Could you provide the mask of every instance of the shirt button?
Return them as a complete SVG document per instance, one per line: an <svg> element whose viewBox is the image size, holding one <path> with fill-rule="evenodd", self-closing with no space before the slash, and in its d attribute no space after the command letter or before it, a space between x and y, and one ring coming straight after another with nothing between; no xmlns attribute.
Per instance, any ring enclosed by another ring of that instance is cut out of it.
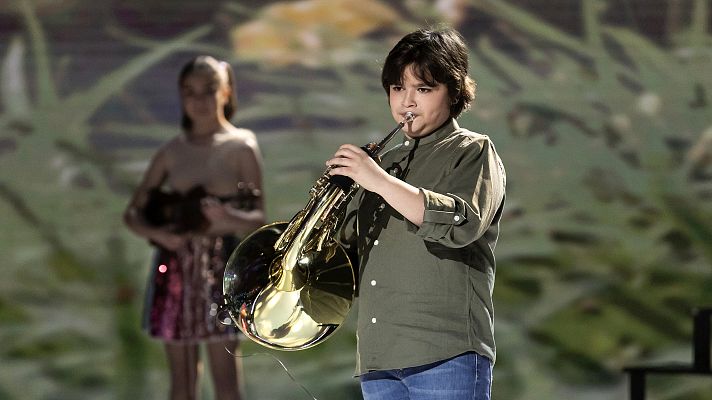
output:
<svg viewBox="0 0 712 400"><path fill-rule="evenodd" d="M380 241L376 240L373 242L374 246L376 246L380 243L378 242Z"/></svg>
<svg viewBox="0 0 712 400"><path fill-rule="evenodd" d="M404 146L407 146L405 147L409 146L410 141L409 143L409 141L406 141L404 142Z"/></svg>
<svg viewBox="0 0 712 400"><path fill-rule="evenodd" d="M377 283L376 280L373 280L369 283L371 283L371 286L376 286Z"/></svg>
<svg viewBox="0 0 712 400"><path fill-rule="evenodd" d="M377 320L376 319L375 317L371 319L371 321L374 325L375 324Z"/></svg>
<svg viewBox="0 0 712 400"><path fill-rule="evenodd" d="M455 215L454 217L454 221L456 221L456 222L460 220L460 216L459 215Z"/></svg>

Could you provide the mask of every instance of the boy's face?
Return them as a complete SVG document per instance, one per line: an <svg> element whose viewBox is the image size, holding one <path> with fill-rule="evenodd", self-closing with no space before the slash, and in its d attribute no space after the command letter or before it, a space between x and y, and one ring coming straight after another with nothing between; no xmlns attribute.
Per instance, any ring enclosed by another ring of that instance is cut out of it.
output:
<svg viewBox="0 0 712 400"><path fill-rule="evenodd" d="M430 86L420 80L413 72L413 68L409 66L404 69L402 85L394 84L389 87L389 102L393 118L398 122L402 121L406 112L412 112L416 118L410 123L406 124L403 129L410 138L418 138L425 137L443 124L450 116L450 101L446 84L439 83L435 86Z"/></svg>

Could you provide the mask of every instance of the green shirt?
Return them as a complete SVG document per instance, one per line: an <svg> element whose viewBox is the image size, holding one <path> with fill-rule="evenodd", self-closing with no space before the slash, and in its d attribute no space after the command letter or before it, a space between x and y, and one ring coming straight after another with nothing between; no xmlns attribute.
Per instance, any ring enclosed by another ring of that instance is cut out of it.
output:
<svg viewBox="0 0 712 400"><path fill-rule="evenodd" d="M383 155L381 165L387 171L421 190L425 199L424 223L419 227L406 220L379 196L371 192L361 191L348 207L344 236L354 238L354 220L347 217L357 214L356 240L359 259L359 293L357 375L373 370L396 369L423 365L471 351L495 360L492 293L495 275L494 250L498 235L498 226L505 198L505 171L489 137L463 129L453 119L421 140L403 136L403 142Z"/></svg>

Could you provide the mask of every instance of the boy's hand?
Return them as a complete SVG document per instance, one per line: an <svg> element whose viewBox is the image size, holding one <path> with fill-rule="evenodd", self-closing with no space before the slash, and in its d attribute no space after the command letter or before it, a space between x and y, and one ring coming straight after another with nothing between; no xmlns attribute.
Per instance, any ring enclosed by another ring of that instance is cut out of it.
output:
<svg viewBox="0 0 712 400"><path fill-rule="evenodd" d="M326 165L330 167L329 175L343 175L349 177L366 190L374 192L383 185L384 179L388 179L388 174L361 148L351 144L343 144L336 152L333 158L326 161Z"/></svg>

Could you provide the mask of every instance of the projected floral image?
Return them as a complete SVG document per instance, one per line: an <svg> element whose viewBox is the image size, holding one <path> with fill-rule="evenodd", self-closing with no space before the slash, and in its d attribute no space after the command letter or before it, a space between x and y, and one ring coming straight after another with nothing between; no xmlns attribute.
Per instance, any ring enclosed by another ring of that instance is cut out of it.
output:
<svg viewBox="0 0 712 400"><path fill-rule="evenodd" d="M287 221L306 204L308 190L324 170L324 162L341 143L363 144L383 138L393 125L379 77L383 60L400 36L417 28L445 22L461 32L470 48L470 74L477 80L477 96L472 109L460 117L462 124L493 137L507 170L507 198L496 255L495 324L498 357L494 370L493 399L625 399L628 391L624 366L647 361L691 361L692 309L712 305L712 209L712 6L709 1L649 2L641 0L595 0L539 2L526 0L195 1L7 0L0 5L0 251L4 256L0 286L0 399L167 398L168 373L162 347L141 331L140 319L152 248L127 230L120 217L154 150L181 129L177 79L180 66L199 53L230 61L237 75L237 110L232 123L255 131L263 154L267 221ZM245 340L242 345L245 389L248 399L308 399L301 385L319 399L361 399L355 372L355 321L351 317L338 333L320 346L300 352L273 352ZM712 384L704 377L660 377L648 381L649 398L671 400L708 399ZM206 374L200 383L205 398L212 398L213 388ZM272 356L286 364L288 374Z"/></svg>

